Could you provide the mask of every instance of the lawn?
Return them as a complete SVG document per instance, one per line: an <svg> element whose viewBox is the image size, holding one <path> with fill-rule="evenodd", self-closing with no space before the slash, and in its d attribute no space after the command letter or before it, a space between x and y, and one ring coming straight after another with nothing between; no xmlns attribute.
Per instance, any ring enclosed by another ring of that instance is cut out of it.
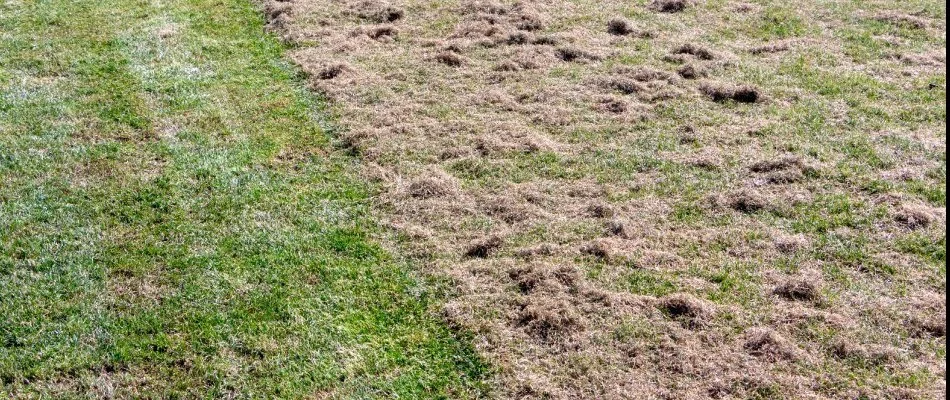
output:
<svg viewBox="0 0 950 400"><path fill-rule="evenodd" d="M503 398L606 399L669 398L938 398L946 392L946 7L943 1L769 0L267 0L271 28L295 45L288 55L309 74L311 87L329 98L344 143L361 161L361 176L383 189L373 203L374 214L401 233L403 251L429 274L449 278L454 289L443 314L451 326L473 334L476 350L494 367Z"/></svg>
<svg viewBox="0 0 950 400"><path fill-rule="evenodd" d="M89 1L55 0L13 0L0 3L0 314L0 398L471 398L486 394L488 370L466 338L455 335L435 315L444 297L438 283L415 276L413 268L374 241L386 233L366 214L374 188L358 179L356 160L338 152L331 143L333 121L327 119L320 100L306 90L296 69L282 58L286 47L264 30L264 15L247 0Z"/></svg>

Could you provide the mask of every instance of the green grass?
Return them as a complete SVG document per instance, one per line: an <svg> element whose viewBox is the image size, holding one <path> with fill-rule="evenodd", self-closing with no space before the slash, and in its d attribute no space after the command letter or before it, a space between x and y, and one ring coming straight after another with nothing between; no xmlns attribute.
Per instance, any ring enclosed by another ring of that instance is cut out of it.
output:
<svg viewBox="0 0 950 400"><path fill-rule="evenodd" d="M463 338L458 338L432 316L439 303L439 292L371 240L381 232L365 213L370 190L352 175L352 161L333 152L317 100L305 93L295 72L281 59L285 47L264 33L260 13L246 0L93 1L33 0L0 3L0 312L0 398L286 398L469 398L483 395L486 369Z"/></svg>

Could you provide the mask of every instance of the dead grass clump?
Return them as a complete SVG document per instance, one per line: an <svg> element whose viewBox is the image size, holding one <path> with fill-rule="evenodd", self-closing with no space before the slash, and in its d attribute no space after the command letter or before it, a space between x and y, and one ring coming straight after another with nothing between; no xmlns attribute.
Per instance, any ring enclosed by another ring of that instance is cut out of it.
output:
<svg viewBox="0 0 950 400"><path fill-rule="evenodd" d="M395 27L386 25L373 28L366 31L366 35L375 40L380 41L392 41L398 33L398 31Z"/></svg>
<svg viewBox="0 0 950 400"><path fill-rule="evenodd" d="M909 322L912 333L919 337L926 337L926 336L938 338L946 337L946 313L931 317L919 316L912 317Z"/></svg>
<svg viewBox="0 0 950 400"><path fill-rule="evenodd" d="M796 360L799 356L799 349L793 344L781 335L773 330L768 328L753 328L748 331L745 338L744 349L753 356L773 362L784 360Z"/></svg>
<svg viewBox="0 0 950 400"><path fill-rule="evenodd" d="M609 113L616 114L621 114L627 111L629 106L624 100L610 97L606 97L599 100L598 109Z"/></svg>
<svg viewBox="0 0 950 400"><path fill-rule="evenodd" d="M698 326L704 324L706 319L712 314L712 307L704 301L688 294L682 293L670 295L660 300L658 304L658 308L671 318L678 320L690 326Z"/></svg>
<svg viewBox="0 0 950 400"><path fill-rule="evenodd" d="M615 77L601 80L600 85L608 89L617 91L623 94L628 95L644 92L646 90L644 86L637 82L636 80L622 77Z"/></svg>
<svg viewBox="0 0 950 400"><path fill-rule="evenodd" d="M620 18L613 18L608 23L608 33L617 36L624 36L633 34L637 32L637 31L630 22L624 19Z"/></svg>
<svg viewBox="0 0 950 400"><path fill-rule="evenodd" d="M557 251L557 247L555 245L548 243L544 243L539 245L531 247L523 248L516 251L516 255L520 258L525 259L533 259L537 257L543 257L550 256L554 255Z"/></svg>
<svg viewBox="0 0 950 400"><path fill-rule="evenodd" d="M777 53L787 51L790 49L789 43L781 42L780 43L776 43L759 46L753 48L749 50L751 54L757 55L766 54Z"/></svg>
<svg viewBox="0 0 950 400"><path fill-rule="evenodd" d="M508 15L509 9L496 1L484 0L479 1L469 2L462 10L463 13L468 14L484 14L501 16Z"/></svg>
<svg viewBox="0 0 950 400"><path fill-rule="evenodd" d="M931 225L936 218L930 210L923 206L911 205L905 205L896 213L895 220L907 228L913 230L925 228Z"/></svg>
<svg viewBox="0 0 950 400"><path fill-rule="evenodd" d="M755 103L761 100L762 96L758 88L746 85L735 86L729 85L715 85L706 83L699 88L701 92L715 102L719 102L734 101L740 103Z"/></svg>
<svg viewBox="0 0 950 400"><path fill-rule="evenodd" d="M517 318L517 325L524 328L534 337L547 341L576 332L584 329L583 320L574 306L565 300L543 296L537 296L524 306Z"/></svg>
<svg viewBox="0 0 950 400"><path fill-rule="evenodd" d="M789 156L776 160L770 160L762 161L754 164L749 168L752 172L768 174L766 178L769 183L778 184L786 184L799 182L804 179L804 164L800 158L793 156Z"/></svg>
<svg viewBox="0 0 950 400"><path fill-rule="evenodd" d="M289 15L292 11L291 5L283 2L278 1L276 2L268 2L266 5L266 10L268 17L272 20L280 19L283 15Z"/></svg>
<svg viewBox="0 0 950 400"><path fill-rule="evenodd" d="M708 155L698 155L690 157L686 160L686 164L693 167L699 168L710 171L716 171L721 169L720 161L712 156Z"/></svg>
<svg viewBox="0 0 950 400"><path fill-rule="evenodd" d="M507 197L494 199L486 202L483 208L486 213L491 216L500 219L508 224L512 224L525 221L530 217L529 210L523 205L518 203L512 199Z"/></svg>
<svg viewBox="0 0 950 400"><path fill-rule="evenodd" d="M521 65L513 61L503 61L494 67L493 71L500 72L514 72L521 71L522 69Z"/></svg>
<svg viewBox="0 0 950 400"><path fill-rule="evenodd" d="M759 10L761 6L751 3L744 2L740 2L733 6L732 10L739 13L750 13Z"/></svg>
<svg viewBox="0 0 950 400"><path fill-rule="evenodd" d="M631 230L628 226L628 224L621 220L617 219L609 220L605 225L607 234L613 236L628 239L632 236Z"/></svg>
<svg viewBox="0 0 950 400"><path fill-rule="evenodd" d="M512 32L504 39L504 43L508 45L525 45L530 43L534 40L532 35L528 33L519 31L517 32Z"/></svg>
<svg viewBox="0 0 950 400"><path fill-rule="evenodd" d="M772 184L789 184L801 182L806 178L803 172L799 170L786 170L784 171L778 171L768 174L766 178L767 181Z"/></svg>
<svg viewBox="0 0 950 400"><path fill-rule="evenodd" d="M708 49L707 48L690 43L688 43L673 49L672 54L677 55L688 55L693 56L701 60L709 61L715 59L716 57L715 53Z"/></svg>
<svg viewBox="0 0 950 400"><path fill-rule="evenodd" d="M316 77L321 80L331 80L336 78L343 74L352 70L347 64L339 63L337 64L329 65L316 74Z"/></svg>
<svg viewBox="0 0 950 400"><path fill-rule="evenodd" d="M693 80L701 78L708 76L707 75L706 71L702 68L692 64L686 64L681 67L677 70L677 74L681 77L685 79Z"/></svg>
<svg viewBox="0 0 950 400"><path fill-rule="evenodd" d="M733 209L745 213L753 213L768 209L769 208L769 204L766 198L755 192L748 190L741 190L730 195L727 201L728 206Z"/></svg>
<svg viewBox="0 0 950 400"><path fill-rule="evenodd" d="M555 55L561 60L567 62L580 62L580 63L600 60L602 57L575 47L561 47L556 50Z"/></svg>
<svg viewBox="0 0 950 400"><path fill-rule="evenodd" d="M901 27L916 29L926 29L928 26L928 21L923 18L911 15L899 13L884 13L876 16L875 20L882 22L887 23Z"/></svg>
<svg viewBox="0 0 950 400"><path fill-rule="evenodd" d="M566 288L573 289L577 289L581 284L582 281L579 270L573 266L567 265L563 265L553 269L552 274L553 278L561 285Z"/></svg>
<svg viewBox="0 0 950 400"><path fill-rule="evenodd" d="M645 82L662 81L671 82L675 80L672 74L664 71L648 67L640 67L631 69L625 68L617 69L618 74L622 74L630 77L639 82Z"/></svg>
<svg viewBox="0 0 950 400"><path fill-rule="evenodd" d="M510 270L508 274L510 279L512 279L517 285L521 293L526 294L533 292L545 283L547 277L545 273L533 267L529 266L524 268L518 268Z"/></svg>
<svg viewBox="0 0 950 400"><path fill-rule="evenodd" d="M609 261L611 253L611 249L609 244L602 240L598 240L582 246L580 250L582 254L591 256L605 261Z"/></svg>
<svg viewBox="0 0 950 400"><path fill-rule="evenodd" d="M775 160L767 160L755 163L749 167L752 172L763 173L777 171L781 170L798 169L804 168L804 164L800 158L793 156L788 156Z"/></svg>
<svg viewBox="0 0 950 400"><path fill-rule="evenodd" d="M901 358L899 351L895 348L883 346L863 345L859 343L854 343L847 339L841 338L831 345L830 350L831 354L840 359L851 359L860 361L875 365L884 365L899 362Z"/></svg>
<svg viewBox="0 0 950 400"><path fill-rule="evenodd" d="M377 1L363 1L354 6L356 14L359 18L376 23L392 23L404 18L405 12L400 8Z"/></svg>
<svg viewBox="0 0 950 400"><path fill-rule="evenodd" d="M691 5L691 2L687 0L655 0L650 4L650 8L655 11L666 13L676 13L684 11Z"/></svg>
<svg viewBox="0 0 950 400"><path fill-rule="evenodd" d="M519 30L528 31L539 31L543 29L544 25L542 18L537 13L526 11L522 11L515 16L512 22Z"/></svg>
<svg viewBox="0 0 950 400"><path fill-rule="evenodd" d="M503 241L501 237L494 235L486 238L473 241L468 247L465 252L465 256L471 258L487 258L501 247Z"/></svg>
<svg viewBox="0 0 950 400"><path fill-rule="evenodd" d="M445 51L440 53L434 57L434 60L439 63L455 68L463 66L465 63L463 58L459 55L453 52L449 51Z"/></svg>
<svg viewBox="0 0 950 400"><path fill-rule="evenodd" d="M601 202L596 202L591 204L586 208L585 213L587 216L595 218L608 218L612 217L615 213L614 209L609 205L605 203Z"/></svg>
<svg viewBox="0 0 950 400"><path fill-rule="evenodd" d="M775 248L780 252L784 254L789 254L797 252L805 248L809 245L808 240L804 235L781 235L773 240Z"/></svg>
<svg viewBox="0 0 950 400"><path fill-rule="evenodd" d="M799 301L818 301L821 297L821 284L819 280L806 277L799 277L789 279L776 287L772 292L788 300Z"/></svg>
<svg viewBox="0 0 950 400"><path fill-rule="evenodd" d="M423 177L411 183L408 188L408 192L411 197L418 199L429 199L448 196L454 191L453 185L445 180L435 177Z"/></svg>
<svg viewBox="0 0 950 400"><path fill-rule="evenodd" d="M532 40L531 44L538 46L556 46L559 42L557 38L549 35L545 35L543 36L537 36Z"/></svg>

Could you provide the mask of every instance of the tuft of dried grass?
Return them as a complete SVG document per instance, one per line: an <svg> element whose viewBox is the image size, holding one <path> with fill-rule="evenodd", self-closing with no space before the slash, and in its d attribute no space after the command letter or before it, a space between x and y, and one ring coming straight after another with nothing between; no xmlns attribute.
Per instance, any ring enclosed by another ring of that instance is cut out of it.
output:
<svg viewBox="0 0 950 400"><path fill-rule="evenodd" d="M912 230L916 230L928 227L936 220L936 216L930 211L928 207L917 205L904 205L896 214L894 218L899 223L908 229Z"/></svg>
<svg viewBox="0 0 950 400"><path fill-rule="evenodd" d="M915 29L925 29L930 25L926 19L912 15L894 12L878 14L874 19L878 21L887 23L903 27L907 27Z"/></svg>
<svg viewBox="0 0 950 400"><path fill-rule="evenodd" d="M854 359L874 365L888 365L895 364L901 361L903 357L897 349L892 347L875 345L867 345L855 342L846 338L839 338L831 345L830 350L831 354L840 359Z"/></svg>
<svg viewBox="0 0 950 400"><path fill-rule="evenodd" d="M567 62L572 62L583 63L601 60L600 56L576 47L561 47L556 50L556 56L561 60Z"/></svg>
<svg viewBox="0 0 950 400"><path fill-rule="evenodd" d="M323 68L320 72L316 74L316 77L321 80L329 80L334 79L348 72L352 71L352 68L348 64L344 63L336 63Z"/></svg>
<svg viewBox="0 0 950 400"><path fill-rule="evenodd" d="M658 308L671 318L678 320L691 327L702 326L706 321L713 313L713 309L711 305L705 301L689 294L681 293L670 295L661 299L658 303Z"/></svg>
<svg viewBox="0 0 950 400"><path fill-rule="evenodd" d="M517 325L523 328L535 338L545 341L551 341L584 330L585 325L583 319L574 306L564 299L545 296L536 296L531 298L518 315L516 321Z"/></svg>
<svg viewBox="0 0 950 400"><path fill-rule="evenodd" d="M817 279L809 277L798 277L794 278L790 278L776 287L772 292L788 300L797 301L806 301L813 302L821 299L821 282Z"/></svg>
<svg viewBox="0 0 950 400"><path fill-rule="evenodd" d="M762 95L759 89L748 85L729 85L705 83L699 87L699 91L715 102L719 102L734 101L740 103L754 103L758 102L762 99Z"/></svg>
<svg viewBox="0 0 950 400"><path fill-rule="evenodd" d="M678 75L685 79L693 80L703 78L708 75L703 68L693 64L687 64L680 67L677 71Z"/></svg>
<svg viewBox="0 0 950 400"><path fill-rule="evenodd" d="M500 248L503 243L503 239L495 234L486 238L478 239L470 243L465 252L465 256L471 258L487 258Z"/></svg>
<svg viewBox="0 0 950 400"><path fill-rule="evenodd" d="M609 21L607 29L608 33L617 36L625 36L637 33L637 31L631 22L625 19L621 18L614 18Z"/></svg>
<svg viewBox="0 0 950 400"><path fill-rule="evenodd" d="M753 328L746 333L743 347L749 354L766 360L770 362L775 362L783 360L797 360L800 356L800 350L786 338L772 329L768 328Z"/></svg>
<svg viewBox="0 0 950 400"><path fill-rule="evenodd" d="M455 188L453 183L447 179L441 176L427 176L416 179L408 185L408 192L411 197L418 199L431 199L449 196L455 192Z"/></svg>
<svg viewBox="0 0 950 400"><path fill-rule="evenodd" d="M676 13L683 12L693 4L688 0L653 0L650 4L650 9L660 12L667 13Z"/></svg>
<svg viewBox="0 0 950 400"><path fill-rule="evenodd" d="M769 201L762 195L754 191L746 189L731 193L727 200L727 205L734 210L746 213L754 213L765 210L769 210L770 206Z"/></svg>
<svg viewBox="0 0 950 400"><path fill-rule="evenodd" d="M691 43L687 43L677 47L672 50L671 54L676 55L688 55L693 56L701 60L708 61L716 59L716 54L711 50L702 46L696 45Z"/></svg>

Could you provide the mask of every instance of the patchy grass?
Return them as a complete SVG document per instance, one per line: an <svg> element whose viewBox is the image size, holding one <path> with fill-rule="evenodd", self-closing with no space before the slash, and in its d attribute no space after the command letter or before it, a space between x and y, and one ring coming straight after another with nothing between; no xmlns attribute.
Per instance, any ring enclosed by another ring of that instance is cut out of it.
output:
<svg viewBox="0 0 950 400"><path fill-rule="evenodd" d="M0 398L467 398L483 396L486 368L468 345L431 317L441 296L371 239L382 232L365 213L370 189L356 178L352 161L332 151L318 102L303 90L293 69L280 59L285 48L262 31L264 22L257 9L246 1L8 1L0 4L0 198L0 382Z"/></svg>
<svg viewBox="0 0 950 400"><path fill-rule="evenodd" d="M403 233L405 250L426 263L433 276L448 278L457 288L443 315L453 326L476 335L479 353L500 367L501 394L513 398L855 398L938 397L944 390L945 294L946 180L946 5L932 0L906 2L685 0L457 1L425 0L338 1L296 0L288 10L281 1L267 1L275 31L298 45L291 57L313 76L312 87L328 96L340 118L344 143L365 160L363 175L384 187L373 209ZM383 24L393 35L377 37L381 24L364 16L399 9L401 19ZM431 196L415 196L413 188L434 178L452 188ZM672 318L670 299L701 311L702 318ZM327 80L320 73L342 62L348 71ZM472 257L470 250L489 239L493 249Z"/></svg>

